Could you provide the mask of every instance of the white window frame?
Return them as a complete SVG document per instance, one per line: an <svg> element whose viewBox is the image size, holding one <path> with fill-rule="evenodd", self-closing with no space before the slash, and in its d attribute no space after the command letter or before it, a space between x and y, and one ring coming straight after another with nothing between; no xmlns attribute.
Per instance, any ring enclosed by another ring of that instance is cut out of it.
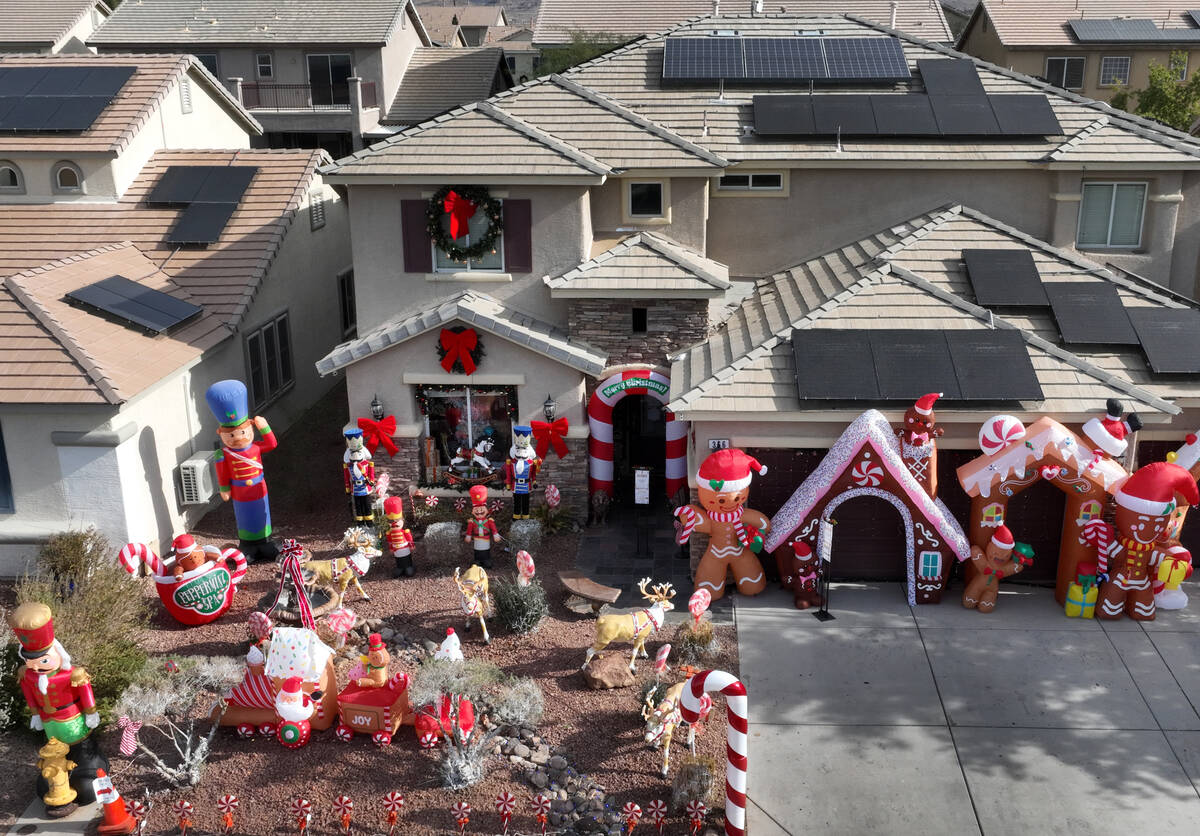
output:
<svg viewBox="0 0 1200 836"><path fill-rule="evenodd" d="M1101 56L1099 63L1099 67L1098 86L1102 88L1110 88L1120 86L1128 86L1131 75L1132 65L1132 56ZM1114 61L1125 61L1125 74L1123 80L1105 80L1105 70L1106 62L1111 62Z"/></svg>
<svg viewBox="0 0 1200 836"><path fill-rule="evenodd" d="M81 169L75 164L69 161L63 160L54 164L51 171L51 183L52 191L57 194L77 195L85 193L85 181ZM70 170L75 174L78 185L73 187L62 186L60 182L60 173L65 170Z"/></svg>
<svg viewBox="0 0 1200 836"><path fill-rule="evenodd" d="M941 552L930 550L919 552L918 565L918 575L925 578L934 577L941 577L943 565ZM925 560L927 556L936 556L936 574L928 574L924 572Z"/></svg>
<svg viewBox="0 0 1200 836"><path fill-rule="evenodd" d="M1080 198L1075 245L1077 249L1086 250L1098 250L1102 249L1119 250L1138 250L1141 246L1146 219L1146 206L1149 200L1149 181L1087 181L1082 184L1080 192ZM1142 186L1144 190L1142 210L1137 242L1132 244L1112 244L1112 226L1118 189L1122 186ZM1089 243L1085 244L1080 242L1082 222L1084 214L1083 208L1087 186L1113 186L1109 209L1108 228L1106 240L1111 243L1099 244Z"/></svg>
<svg viewBox="0 0 1200 836"><path fill-rule="evenodd" d="M17 184L14 186L8 186L0 184L0 194L23 194L26 192L25 179L23 173L20 168L16 163L9 160L0 160L0 171L7 169L11 170L16 178Z"/></svg>
<svg viewBox="0 0 1200 836"><path fill-rule="evenodd" d="M670 180L666 178L634 178L622 180L622 222L629 224L669 224L671 220L671 209ZM661 200L660 213L655 215L635 215L632 211L632 186L645 184L656 185L660 187Z"/></svg>
<svg viewBox="0 0 1200 836"><path fill-rule="evenodd" d="M473 267L469 258L465 264L456 264L445 266L438 266L438 253L446 254L431 240L432 258L432 267L433 273L438 274L469 272L483 274L504 274L506 270L506 253L504 248L505 236L502 230L500 236L497 240L496 245L497 254L501 257L499 267ZM498 201L503 208L504 199Z"/></svg>
<svg viewBox="0 0 1200 836"><path fill-rule="evenodd" d="M471 398L475 392L492 393L502 390L505 397L517 399L517 387L509 384L465 386L459 388L443 391L425 391L426 399L463 397L466 403L463 420L466 424L468 444L473 444L478 440L473 425L473 409L471 405ZM422 439L431 438L431 424L429 415L425 413L422 417L424 431ZM429 474L423 465L419 476L421 486L434 486L438 483L429 482ZM442 470L447 465L435 464L436 469ZM499 451L501 446L495 445L493 452Z"/></svg>
<svg viewBox="0 0 1200 836"><path fill-rule="evenodd" d="M790 190L789 170L765 170L759 171L734 169L729 171L722 177L714 178L714 194L719 197L788 197ZM769 186L755 184L755 177L776 176L780 179L779 185ZM747 185L723 185L722 181L730 177L747 177Z"/></svg>
<svg viewBox="0 0 1200 836"><path fill-rule="evenodd" d="M245 355L247 376L253 409L257 412L286 394L295 385L295 374L293 334L290 322L289 312L285 310L276 314L255 328L245 332L243 342ZM263 352L261 359L263 363L262 375L264 388L270 389L270 381L265 364L271 360L267 353L265 340L268 328L274 341L275 353L275 360L280 383L273 391L258 392L252 371L251 341L258 336ZM286 345L287 363L285 369L278 335L280 322L284 322L287 333Z"/></svg>
<svg viewBox="0 0 1200 836"><path fill-rule="evenodd" d="M260 80L274 80L273 63L273 55L269 52L259 52L255 54L255 68L256 78ZM267 72L263 73L263 59L266 59L266 66Z"/></svg>
<svg viewBox="0 0 1200 836"><path fill-rule="evenodd" d="M1084 89L1086 78L1086 56L1047 56L1045 60L1044 69L1045 78L1054 86L1059 86L1063 89L1072 90L1080 90ZM1082 62L1082 68L1079 73L1080 83L1078 87L1066 87L1069 74L1067 66L1067 62L1078 61ZM1062 85L1054 85L1054 81L1051 79L1049 67L1051 61L1063 61Z"/></svg>

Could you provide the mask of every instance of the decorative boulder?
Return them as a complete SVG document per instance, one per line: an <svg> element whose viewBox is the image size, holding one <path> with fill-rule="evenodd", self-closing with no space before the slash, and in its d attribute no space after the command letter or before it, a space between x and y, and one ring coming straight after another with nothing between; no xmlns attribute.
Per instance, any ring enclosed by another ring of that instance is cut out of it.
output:
<svg viewBox="0 0 1200 836"><path fill-rule="evenodd" d="M540 521L535 519L520 519L513 521L508 536L509 545L514 552L522 550L533 553L538 551L542 537L542 525Z"/></svg>
<svg viewBox="0 0 1200 836"><path fill-rule="evenodd" d="M634 677L629 668L629 662L627 654L609 653L599 653L582 669L582 673L589 687L596 690L629 687L634 684Z"/></svg>

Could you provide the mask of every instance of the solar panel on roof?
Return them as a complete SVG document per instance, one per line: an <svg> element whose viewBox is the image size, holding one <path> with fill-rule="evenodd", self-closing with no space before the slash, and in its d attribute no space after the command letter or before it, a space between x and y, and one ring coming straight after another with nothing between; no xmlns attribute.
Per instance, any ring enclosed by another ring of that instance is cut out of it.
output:
<svg viewBox="0 0 1200 836"><path fill-rule="evenodd" d="M37 84L48 71L49 67L0 67L0 96L24 96Z"/></svg>
<svg viewBox="0 0 1200 836"><path fill-rule="evenodd" d="M1101 19L1088 19L1070 20L1068 23L1077 41L1084 43L1134 43L1200 41L1200 29L1173 27L1163 28L1153 19Z"/></svg>
<svg viewBox="0 0 1200 836"><path fill-rule="evenodd" d="M113 276L65 294L68 302L96 311L139 326L155 333L161 333L202 313L202 308L157 290L147 288L122 276Z"/></svg>
<svg viewBox="0 0 1200 836"><path fill-rule="evenodd" d="M73 95L80 96L107 96L110 100L134 74L136 68L128 66L105 66L91 68L87 76L80 82Z"/></svg>
<svg viewBox="0 0 1200 836"><path fill-rule="evenodd" d="M947 348L944 333L939 331L909 330L870 330L862 332L869 342L874 360L881 398L888 400L905 400L918 397L927 391L939 391L949 400L960 399L960 389L952 358Z"/></svg>
<svg viewBox="0 0 1200 836"><path fill-rule="evenodd" d="M1001 133L1016 136L1045 136L1060 135L1064 133L1046 96L1042 94L989 94L987 97Z"/></svg>
<svg viewBox="0 0 1200 836"><path fill-rule="evenodd" d="M188 204L192 202L209 176L212 166L170 166L160 177L155 186L147 197L147 203L154 205Z"/></svg>
<svg viewBox="0 0 1200 836"><path fill-rule="evenodd" d="M1189 10L1187 13L1194 23L1198 26L1200 26L1200 11L1196 10Z"/></svg>
<svg viewBox="0 0 1200 836"><path fill-rule="evenodd" d="M225 166L223 167L210 167L208 175L194 198L194 202L238 203L258 169L252 166Z"/></svg>
<svg viewBox="0 0 1200 836"><path fill-rule="evenodd" d="M973 61L966 59L926 59L916 61L927 94L931 96L960 96L983 95L985 91Z"/></svg>
<svg viewBox="0 0 1200 836"><path fill-rule="evenodd" d="M1200 373L1200 311L1191 308L1181 309L1171 309L1160 307L1141 307L1126 309L1152 370L1157 373Z"/></svg>
<svg viewBox="0 0 1200 836"><path fill-rule="evenodd" d="M1044 396L1023 337L1018 331L1009 329L988 329L984 330L954 330L944 332L950 355L953 359L962 401L1007 401L1042 400Z"/></svg>
<svg viewBox="0 0 1200 836"><path fill-rule="evenodd" d="M984 306L1048 306L1049 302L1031 253L1026 249L963 249L962 254L977 303Z"/></svg>
<svg viewBox="0 0 1200 836"><path fill-rule="evenodd" d="M999 134L1000 130L986 95L963 96L951 95L929 96L934 116L942 136L993 136Z"/></svg>
<svg viewBox="0 0 1200 836"><path fill-rule="evenodd" d="M0 129L16 132L35 132L40 131L47 121L59 107L61 103L58 99L46 98L22 97L13 102L5 117L4 123L0 124Z"/></svg>
<svg viewBox="0 0 1200 836"><path fill-rule="evenodd" d="M812 135L816 132L811 96L807 95L757 95L753 97L755 128L757 133L765 136L776 135L788 135L797 136Z"/></svg>
<svg viewBox="0 0 1200 836"><path fill-rule="evenodd" d="M744 79L745 73L742 39L737 37L682 37L667 39L665 43L663 75L664 80L695 80Z"/></svg>
<svg viewBox="0 0 1200 836"><path fill-rule="evenodd" d="M928 97L920 94L892 94L888 95L872 95L870 98L878 135L885 136L939 136L940 132L937 126Z"/></svg>
<svg viewBox="0 0 1200 836"><path fill-rule="evenodd" d="M193 203L184 210L175 226L166 238L166 243L181 244L210 244L218 241L221 233L231 216L237 208L237 203Z"/></svg>
<svg viewBox="0 0 1200 836"><path fill-rule="evenodd" d="M65 96L73 94L91 71L85 67L58 67L47 73L29 90L28 95L47 96Z"/></svg>
<svg viewBox="0 0 1200 836"><path fill-rule="evenodd" d="M1105 281L1083 281L1079 282L1049 282L1043 284L1064 343L1069 344L1137 345L1139 341L1115 286Z"/></svg>
<svg viewBox="0 0 1200 836"><path fill-rule="evenodd" d="M877 133L870 98L864 95L817 95L812 97L812 106L816 134L834 135L839 133L849 136L872 136Z"/></svg>
<svg viewBox="0 0 1200 836"><path fill-rule="evenodd" d="M877 400L880 396L875 374L874 360L860 332L818 329L795 329L791 336L799 400Z"/></svg>
<svg viewBox="0 0 1200 836"><path fill-rule="evenodd" d="M14 67L0 68L0 131L24 132L83 131L88 130L136 70L132 67Z"/></svg>
<svg viewBox="0 0 1200 836"><path fill-rule="evenodd" d="M666 39L664 47L663 80L671 81L755 80L759 81L888 83L909 80L910 73L900 42L894 37L824 38L805 37L769 38L714 37L674 37Z"/></svg>
<svg viewBox="0 0 1200 836"><path fill-rule="evenodd" d="M850 80L884 82L907 81L911 76L902 46L897 38L888 37L822 38L828 77L832 80Z"/></svg>
<svg viewBox="0 0 1200 836"><path fill-rule="evenodd" d="M758 80L820 80L828 77L821 40L817 38L745 38L743 43L745 62L745 78Z"/></svg>

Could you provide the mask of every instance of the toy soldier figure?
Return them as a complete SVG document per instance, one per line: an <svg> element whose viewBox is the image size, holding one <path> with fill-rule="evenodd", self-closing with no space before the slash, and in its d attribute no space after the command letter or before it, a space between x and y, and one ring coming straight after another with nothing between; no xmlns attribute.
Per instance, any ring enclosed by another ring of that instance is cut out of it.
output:
<svg viewBox="0 0 1200 836"><path fill-rule="evenodd" d="M250 420L247 388L241 381L225 380L213 384L206 392L206 402L219 423L218 432L222 445L215 464L219 490L223 500L232 500L237 523L240 549L249 560L274 560L279 550L270 540L271 528L269 500L262 454L277 447L277 441L265 418L257 416ZM259 429L261 440L255 443L254 427Z"/></svg>
<svg viewBox="0 0 1200 836"><path fill-rule="evenodd" d="M91 736L100 719L87 671L80 667L73 667L70 656L55 636L51 609L44 604L27 602L17 607L9 616L9 623L19 642L19 654L25 663L18 673L23 694L32 714L30 728L45 732L47 739L56 739L70 747L65 757L76 764L70 771L70 784L77 794L75 801L82 806L96 801L92 783L98 769L108 769L109 765ZM50 791L50 784L39 775L37 793L44 798Z"/></svg>
<svg viewBox="0 0 1200 836"><path fill-rule="evenodd" d="M491 555L492 544L501 540L496 525L489 512L487 499L488 493L486 486L474 485L469 492L472 504L471 517L466 524L464 542L473 543L473 562L486 569L492 568Z"/></svg>
<svg viewBox="0 0 1200 836"><path fill-rule="evenodd" d="M532 429L528 426L513 426L513 441L504 468L505 487L513 493L513 519L528 519L530 515L530 496L541 461L536 455L532 442Z"/></svg>
<svg viewBox="0 0 1200 836"><path fill-rule="evenodd" d="M386 533L387 548L395 559L395 569L393 577L412 576L415 572L411 555L414 547L414 541L411 531L405 527L402 498L393 496L384 500L384 513L389 522L389 527Z"/></svg>
<svg viewBox="0 0 1200 836"><path fill-rule="evenodd" d="M343 460L344 485L346 493L352 497L353 513L356 524L372 524L374 520L372 492L375 481L375 468L371 453L364 447L363 430L356 427L344 430L346 449Z"/></svg>

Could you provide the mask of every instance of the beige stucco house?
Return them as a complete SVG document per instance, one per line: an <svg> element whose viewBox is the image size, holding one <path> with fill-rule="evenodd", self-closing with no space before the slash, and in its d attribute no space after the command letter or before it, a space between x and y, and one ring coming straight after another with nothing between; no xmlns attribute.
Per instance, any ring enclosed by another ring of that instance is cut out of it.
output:
<svg viewBox="0 0 1200 836"><path fill-rule="evenodd" d="M118 545L129 540L167 542L211 507L216 495L205 458L214 444L214 424L202 398L209 383L230 377L248 380L257 411L268 416L275 430L283 431L330 387L311 366L332 345L353 331L353 284L345 204L316 171L330 159L321 151L252 150L249 145L262 128L193 57L177 55L57 56L0 56L0 69L45 71L47 80L66 69L73 80L115 70L120 87L88 128L74 133L6 132L0 138L0 312L5 322L0 363L0 574L20 573L49 533L94 525ZM153 194L168 172L198 167L217 171L251 168L219 228L183 234L188 205L161 202ZM68 296L115 276L184 304L190 314L160 331L126 316L68 302Z"/></svg>
<svg viewBox="0 0 1200 836"><path fill-rule="evenodd" d="M86 41L111 13L109 6L102 0L0 0L0 52L47 53L87 51Z"/></svg>
<svg viewBox="0 0 1200 836"><path fill-rule="evenodd" d="M945 430L942 483L953 487L953 464L977 454L976 433L988 416L1005 411L1025 421L1044 413L1076 425L1118 397L1144 418L1138 449L1148 456L1200 426L1196 376L1158 371L1143 343L1107 344L1103 327L1091 341L1066 340L1046 302L1034 310L983 307L964 265L965 249L1027 252L1036 283L1100 282L1130 320L1195 318L1200 243L1189 233L1200 219L1200 143L1190 137L937 44L851 15L706 17L637 41L561 74L538 79L410 129L324 169L328 181L347 188L358 286L359 334L318 361L321 374L346 375L351 415L367 415L376 395L397 421L398 456L389 464L394 476L442 490L455 451L491 438L493 461L504 459L512 424L543 420L548 400L569 452L548 454L545 475L579 514L599 492L629 503L635 469L650 467L652 492L679 501L709 450L727 444L750 448L771 470L755 486L755 508L774 513L856 416L870 405L896 422L925 384L933 358L913 357L907 390L842 397L799 389L798 372L809 367L797 334L816 327L853 332L854 347L907 332L971 332L969 340L1005 339L1028 388L949 393L937 410ZM879 84L838 75L813 92L806 77L770 82L705 77L704 49L742 50L746 64L720 65L733 74L761 53L893 55L900 66ZM453 252L447 239L458 188L475 204L453 246L480 245L472 252ZM457 350L469 328L481 352L470 375ZM963 354L984 364L973 374L986 390L998 375L980 348ZM969 119L952 119L962 98L974 101ZM896 545L891 530L878 534L880 555ZM900 107L908 121L888 120Z"/></svg>

